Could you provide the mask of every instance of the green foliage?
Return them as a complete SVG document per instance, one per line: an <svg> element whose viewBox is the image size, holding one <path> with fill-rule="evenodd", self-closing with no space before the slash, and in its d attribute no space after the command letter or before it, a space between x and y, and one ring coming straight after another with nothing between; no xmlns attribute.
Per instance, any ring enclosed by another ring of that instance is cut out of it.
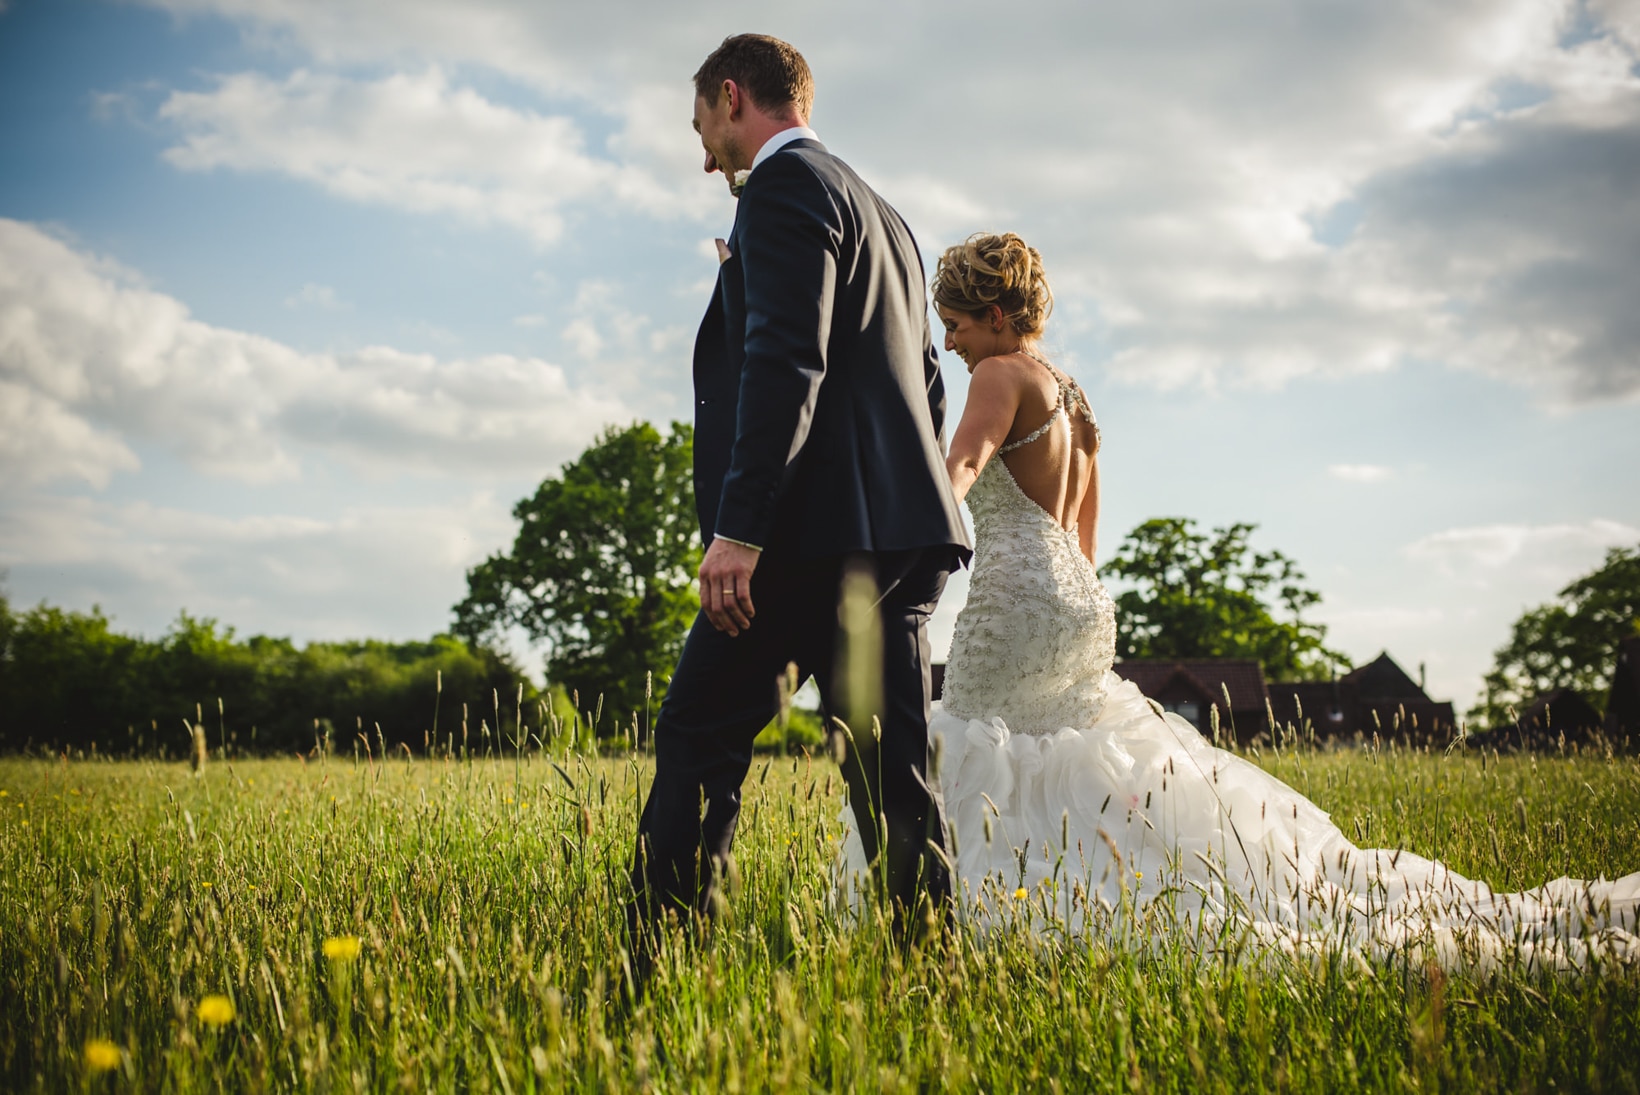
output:
<svg viewBox="0 0 1640 1095"><path fill-rule="evenodd" d="M476 640L519 627L549 648L545 671L551 681L581 692L583 708L597 695L623 719L646 708L646 677L653 672L670 672L699 605L695 582L702 553L694 504L692 472L692 426L674 422L667 437L645 422L607 430L592 446L513 508L521 526L510 553L498 553L468 572L468 597L455 607L457 633ZM656 679L650 710L660 701L661 682Z"/></svg>
<svg viewBox="0 0 1640 1095"><path fill-rule="evenodd" d="M225 742L243 752L314 748L316 731L330 730L333 748L347 749L361 730L378 749L377 724L388 743L402 742L419 752L427 745L437 703L440 732L459 732L464 705L471 712L472 732L481 735L480 719L493 726L498 696L506 722L515 721L521 672L500 653L445 635L426 641L312 643L299 649L288 639L256 636L240 641L233 630L183 612L163 637L153 640L117 633L101 610L78 614L45 604L18 614L0 597L0 750L76 748L110 753L178 751L187 745L183 724L202 714L213 751ZM534 703L534 688L526 685L526 701Z"/></svg>
<svg viewBox="0 0 1640 1095"><path fill-rule="evenodd" d="M1430 973L1416 948L1362 964L1349 955L1299 959L1234 935L1205 955L1165 923L1156 947L1127 948L1112 933L1067 942L1007 926L984 936L960 925L946 948L904 952L878 922L859 923L828 905L842 782L828 761L758 759L747 780L728 913L702 943L662 953L648 1000L624 1005L621 912L638 803L652 776L647 763L527 752L520 762L255 761L213 766L197 779L182 764L0 761L0 1090L13 1091L998 1091L1634 1091L1640 1084L1640 974L1633 965L1607 964L1562 977L1506 960L1493 976ZM1611 877L1640 865L1640 760L1288 751L1259 761L1305 791L1356 839L1441 857L1463 873L1515 890L1561 875ZM103 1038L123 1052L115 1072L89 1077L86 1045ZM230 999L236 1018L215 1030L199 1018L199 1002L217 993ZM354 938L356 956L327 957L325 940Z"/></svg>
<svg viewBox="0 0 1640 1095"><path fill-rule="evenodd" d="M1213 530L1212 536L1198 531L1189 518L1156 518L1145 522L1130 532L1103 570L1132 586L1119 594L1118 656L1124 658L1257 658L1270 680L1319 679L1350 668L1346 656L1324 646L1326 626L1303 620L1302 613L1320 603L1320 594L1302 586L1304 576L1293 561L1278 551L1254 552L1248 541L1256 526L1245 522Z"/></svg>
<svg viewBox="0 0 1640 1095"><path fill-rule="evenodd" d="M818 750L825 740L825 736L820 714L816 711L794 706L789 709L788 717L783 724L780 718L775 718L758 734L753 743L754 749L761 752L776 752L783 755L805 749L812 751Z"/></svg>
<svg viewBox="0 0 1640 1095"><path fill-rule="evenodd" d="M1469 718L1490 726L1505 726L1513 721L1510 711L1520 712L1539 695L1561 688L1573 688L1598 709L1604 708L1620 640L1640 633L1640 548L1610 548L1602 565L1562 589L1554 601L1526 611L1514 624L1509 641L1495 652L1493 669L1484 677L1483 694Z"/></svg>

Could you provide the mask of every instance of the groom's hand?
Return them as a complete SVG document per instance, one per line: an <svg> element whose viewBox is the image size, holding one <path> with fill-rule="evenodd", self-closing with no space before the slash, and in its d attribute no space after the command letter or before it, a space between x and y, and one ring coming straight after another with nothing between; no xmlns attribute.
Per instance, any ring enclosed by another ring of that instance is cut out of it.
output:
<svg viewBox="0 0 1640 1095"><path fill-rule="evenodd" d="M715 538L707 549L699 571L701 607L715 628L736 637L748 627L755 614L750 593L750 580L761 553L756 549L721 538Z"/></svg>

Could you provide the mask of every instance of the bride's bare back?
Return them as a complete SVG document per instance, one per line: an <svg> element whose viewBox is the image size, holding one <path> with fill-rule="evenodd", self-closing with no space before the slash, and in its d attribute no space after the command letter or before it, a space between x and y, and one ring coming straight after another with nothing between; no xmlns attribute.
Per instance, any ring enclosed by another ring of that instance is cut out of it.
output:
<svg viewBox="0 0 1640 1095"><path fill-rule="evenodd" d="M1065 529L1077 528L1083 552L1092 562L1095 556L1099 493L1097 457L1100 433L1079 387L1053 367L1026 352L1017 352L984 359L974 367L967 407L952 442L947 464L960 500L989 460L1000 457L1023 493Z"/></svg>

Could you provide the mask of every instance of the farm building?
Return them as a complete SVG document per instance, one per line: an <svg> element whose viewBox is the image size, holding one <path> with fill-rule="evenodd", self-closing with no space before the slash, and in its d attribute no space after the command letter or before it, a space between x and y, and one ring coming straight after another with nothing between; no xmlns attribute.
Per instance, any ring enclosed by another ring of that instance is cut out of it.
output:
<svg viewBox="0 0 1640 1095"><path fill-rule="evenodd" d="M1126 659L1115 664L1114 672L1137 685L1146 696L1168 710L1179 714L1202 732L1210 734L1215 708L1221 729L1228 734L1233 726L1236 736L1244 741L1265 728L1267 691L1261 664L1255 659Z"/></svg>
<svg viewBox="0 0 1640 1095"><path fill-rule="evenodd" d="M1330 682L1279 682L1269 685L1270 709L1278 726L1290 726L1319 739L1370 737L1421 742L1444 742L1456 731L1457 719L1451 701L1435 701L1384 651L1376 659Z"/></svg>

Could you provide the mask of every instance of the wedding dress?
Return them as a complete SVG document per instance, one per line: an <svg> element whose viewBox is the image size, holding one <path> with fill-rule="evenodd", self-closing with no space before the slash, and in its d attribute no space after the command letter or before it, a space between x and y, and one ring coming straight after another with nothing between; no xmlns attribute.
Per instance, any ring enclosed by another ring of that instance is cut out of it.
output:
<svg viewBox="0 0 1640 1095"><path fill-rule="evenodd" d="M999 454L986 465L967 497L977 536L969 598L957 621L943 692L930 723L931 773L942 791L959 913L985 930L1024 917L1040 932L1127 932L1153 940L1166 931L1209 941L1237 938L1290 953L1338 948L1381 956L1411 947L1446 965L1491 963L1510 955L1552 967L1581 966L1592 956L1640 961L1640 872L1614 881L1557 880L1526 893L1500 894L1431 860L1404 851L1358 848L1307 798L1248 761L1212 745L1183 717L1162 711L1114 672L1115 604L1079 547L1079 538L1023 493ZM1060 377L1061 400L1048 424L1012 447L1027 444L1075 413L1094 421L1080 390ZM850 831L844 839L841 881L857 902L865 866L858 837Z"/></svg>

